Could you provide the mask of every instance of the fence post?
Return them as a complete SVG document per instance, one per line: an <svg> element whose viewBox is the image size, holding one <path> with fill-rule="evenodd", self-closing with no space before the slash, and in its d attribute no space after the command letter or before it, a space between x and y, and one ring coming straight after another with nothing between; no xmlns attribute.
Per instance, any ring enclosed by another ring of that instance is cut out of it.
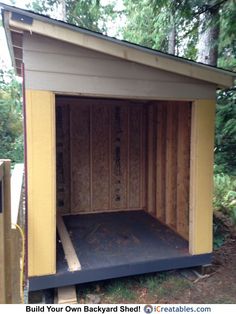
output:
<svg viewBox="0 0 236 314"><path fill-rule="evenodd" d="M10 189L11 183L10 184L11 176L11 164L10 160L4 160L4 178L3 182L4 182L3 186L4 196L4 222L5 244L5 275L6 303L12 303L11 284L11 269L10 264L11 266L11 193Z"/></svg>
<svg viewBox="0 0 236 314"><path fill-rule="evenodd" d="M20 304L23 300L22 289L22 280L24 265L24 261L22 253L24 244L20 233L19 226L24 231L23 212L23 198L22 191L24 172L24 164L16 164L12 172L11 179L11 224L12 222L11 231L12 242L11 249L11 269L12 291L12 303L16 304Z"/></svg>
<svg viewBox="0 0 236 314"><path fill-rule="evenodd" d="M12 272L11 277L12 291L11 289L12 297L12 303L17 304L18 304L22 303L21 296L21 289L22 289L20 280L21 264L20 266L21 254L22 242L19 235L19 231L17 229L13 229L11 230L12 234L12 238L11 255L11 270Z"/></svg>
<svg viewBox="0 0 236 314"><path fill-rule="evenodd" d="M1 202L0 235L0 272L1 278L0 303L12 303L11 286L11 266L10 268L11 262L11 215L10 192L11 166L10 160L0 160L1 172L0 176L1 182Z"/></svg>
<svg viewBox="0 0 236 314"><path fill-rule="evenodd" d="M4 231L4 214L3 194L3 189L4 169L4 162L0 160L0 304L6 303L5 279L5 250Z"/></svg>

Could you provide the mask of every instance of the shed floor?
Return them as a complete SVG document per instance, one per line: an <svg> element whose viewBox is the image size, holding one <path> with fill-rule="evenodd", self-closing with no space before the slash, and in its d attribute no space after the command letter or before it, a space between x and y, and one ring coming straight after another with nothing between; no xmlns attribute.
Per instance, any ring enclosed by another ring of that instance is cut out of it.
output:
<svg viewBox="0 0 236 314"><path fill-rule="evenodd" d="M150 272L189 267L210 263L211 254L207 254L191 256L188 252L188 242L167 227L145 212L138 211L88 214L65 216L63 218L81 265L81 271L69 272L63 249L59 239L57 239L57 273L53 275L30 278L30 291L48 288L107 279Z"/></svg>

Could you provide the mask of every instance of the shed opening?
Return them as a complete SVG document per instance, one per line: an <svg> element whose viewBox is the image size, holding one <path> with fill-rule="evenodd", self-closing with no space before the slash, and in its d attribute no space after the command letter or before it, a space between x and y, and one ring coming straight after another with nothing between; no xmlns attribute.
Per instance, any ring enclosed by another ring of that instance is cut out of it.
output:
<svg viewBox="0 0 236 314"><path fill-rule="evenodd" d="M81 267L78 281L84 282L152 271L159 265L159 270L166 269L168 263L178 267L172 260L177 259L181 268L182 261L190 258L188 243L189 219L189 184L190 162L191 102L167 101L143 101L56 96L56 107L57 212L62 219ZM57 274L68 272L68 260L65 260L65 249L57 236ZM127 265L132 266L127 275L124 269ZM193 263L194 259L188 259Z"/></svg>

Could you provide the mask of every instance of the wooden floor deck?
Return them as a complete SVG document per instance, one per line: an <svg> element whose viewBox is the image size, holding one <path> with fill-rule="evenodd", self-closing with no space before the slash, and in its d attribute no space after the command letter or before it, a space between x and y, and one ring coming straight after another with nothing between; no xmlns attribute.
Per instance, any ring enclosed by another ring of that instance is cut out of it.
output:
<svg viewBox="0 0 236 314"><path fill-rule="evenodd" d="M63 219L71 238L72 243L81 265L81 271L69 272L68 266L61 242L57 238L57 273L53 275L30 278L30 291L41 289L95 281L144 273L196 266L209 263L211 258L211 254L207 254L191 256L188 252L188 242L144 211L131 211L129 212L121 212L90 214L68 216L64 216Z"/></svg>

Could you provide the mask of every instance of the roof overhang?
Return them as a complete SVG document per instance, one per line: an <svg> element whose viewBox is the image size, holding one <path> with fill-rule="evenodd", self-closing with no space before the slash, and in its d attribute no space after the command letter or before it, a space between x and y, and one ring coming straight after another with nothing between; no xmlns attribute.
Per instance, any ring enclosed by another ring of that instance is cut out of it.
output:
<svg viewBox="0 0 236 314"><path fill-rule="evenodd" d="M13 65L19 75L21 75L22 49L22 35L24 31L41 35L103 53L126 60L181 75L208 82L216 85L221 88L232 87L236 77L236 73L213 67L160 52L136 45L81 28L44 16L6 5L0 5L4 8L2 12L4 25L9 49Z"/></svg>
<svg viewBox="0 0 236 314"><path fill-rule="evenodd" d="M15 69L17 74L20 76L22 75L22 65L21 67L23 60L23 32L24 31L19 28L10 27L10 19L11 13L9 12L4 11L3 17L4 27L10 55L11 56L12 64Z"/></svg>

